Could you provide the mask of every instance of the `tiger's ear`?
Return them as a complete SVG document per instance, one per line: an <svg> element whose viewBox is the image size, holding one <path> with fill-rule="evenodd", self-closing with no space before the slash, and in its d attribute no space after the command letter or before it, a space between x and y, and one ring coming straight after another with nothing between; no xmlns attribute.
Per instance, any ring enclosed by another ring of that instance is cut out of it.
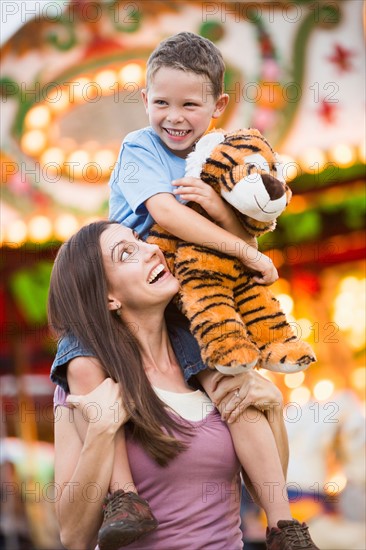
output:
<svg viewBox="0 0 366 550"><path fill-rule="evenodd" d="M195 149L187 156L185 176L195 177L199 178L202 170L202 167L213 151L216 147L218 145L224 141L225 135L223 131L213 131L204 135L201 139L197 141Z"/></svg>

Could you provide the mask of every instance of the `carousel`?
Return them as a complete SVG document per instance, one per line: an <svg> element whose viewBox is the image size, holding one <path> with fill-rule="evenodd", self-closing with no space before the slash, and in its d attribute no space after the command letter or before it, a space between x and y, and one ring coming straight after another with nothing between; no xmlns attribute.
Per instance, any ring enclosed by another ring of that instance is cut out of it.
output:
<svg viewBox="0 0 366 550"><path fill-rule="evenodd" d="M259 128L280 155L293 197L273 232L260 238L260 248L273 259L281 278L272 286L298 336L312 344L318 361L304 373L277 375L263 371L284 393L286 406L284 412L291 443L291 457L288 486L295 517L311 523L315 542L325 550L364 549L364 485L365 325L365 92L364 15L362 2L293 0L240 2L84 0L3 3L3 28L16 22L15 29L1 45L1 253L1 384L4 506L0 526L4 548L60 549L53 509L58 493L53 481L53 386L48 377L57 344L47 325L46 305L50 273L59 245L90 220L108 217L108 181L125 134L148 124L140 95L148 56L160 40L185 29L211 39L222 51L226 65L225 90L230 96L229 108L215 126L231 130L247 127ZM251 503L243 513L246 547L253 541L260 545L263 518Z"/></svg>

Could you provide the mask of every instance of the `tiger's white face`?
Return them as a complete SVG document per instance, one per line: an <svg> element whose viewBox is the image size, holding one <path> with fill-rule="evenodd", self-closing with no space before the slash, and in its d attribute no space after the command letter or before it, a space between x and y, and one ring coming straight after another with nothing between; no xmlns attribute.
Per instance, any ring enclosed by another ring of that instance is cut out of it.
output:
<svg viewBox="0 0 366 550"><path fill-rule="evenodd" d="M291 197L291 192L283 179L281 163L278 156L271 151L269 146L262 143L266 150L267 160L264 155L258 152L253 153L243 150L243 155L240 159L240 163L236 162L218 178L221 196L238 211L244 215L259 222L272 222L284 211ZM214 131L202 137L196 144L196 148L187 158L186 176L200 177L202 168L212 155L215 149L222 147L223 151L225 147L225 133L218 131ZM221 162L229 162L221 156Z"/></svg>
<svg viewBox="0 0 366 550"><path fill-rule="evenodd" d="M221 188L221 194L224 199L236 209L243 214L261 222L270 222L277 218L284 210L289 202L286 193L285 183L278 178L272 177L269 164L265 157L258 153L254 153L245 157L245 165L240 166L236 166L232 172L235 174L233 179L237 182L229 192L226 188ZM242 172L242 177L240 178L240 172Z"/></svg>

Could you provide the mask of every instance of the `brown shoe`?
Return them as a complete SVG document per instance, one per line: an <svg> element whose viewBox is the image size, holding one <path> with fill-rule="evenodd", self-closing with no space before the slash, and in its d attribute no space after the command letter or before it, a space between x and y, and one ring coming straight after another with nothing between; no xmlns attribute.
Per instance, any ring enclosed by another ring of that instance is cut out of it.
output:
<svg viewBox="0 0 366 550"><path fill-rule="evenodd" d="M98 535L98 543L100 550L116 550L131 543L144 535L157 528L158 522L152 513L148 503L134 492L125 492L122 490L117 490L105 499L103 507L104 513L104 519Z"/></svg>
<svg viewBox="0 0 366 550"><path fill-rule="evenodd" d="M302 549L315 550L319 550L312 540L308 531L308 526L304 523L300 524L297 520L280 520L277 524L277 528L275 527L271 529L267 528L266 539L266 546L267 550L298 550Z"/></svg>

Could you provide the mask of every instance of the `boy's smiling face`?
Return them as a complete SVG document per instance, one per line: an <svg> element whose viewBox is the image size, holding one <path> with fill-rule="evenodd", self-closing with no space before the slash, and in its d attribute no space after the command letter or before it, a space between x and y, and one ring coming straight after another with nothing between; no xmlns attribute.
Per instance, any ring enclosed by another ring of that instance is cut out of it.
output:
<svg viewBox="0 0 366 550"><path fill-rule="evenodd" d="M168 149L178 156L184 158L192 151L194 143L205 133L209 126L212 118L218 118L223 112L228 102L228 94L222 94L216 101L211 92L212 86L206 76L187 71L162 67L154 75L147 90L142 90L142 95L150 124Z"/></svg>

